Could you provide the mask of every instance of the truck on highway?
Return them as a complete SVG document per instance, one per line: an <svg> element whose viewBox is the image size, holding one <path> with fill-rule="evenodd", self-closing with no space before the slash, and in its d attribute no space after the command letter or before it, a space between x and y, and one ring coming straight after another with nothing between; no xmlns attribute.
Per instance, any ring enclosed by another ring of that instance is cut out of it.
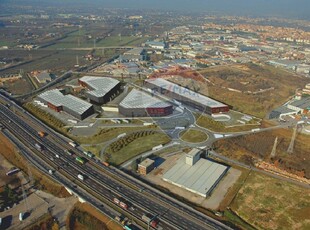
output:
<svg viewBox="0 0 310 230"><path fill-rule="evenodd" d="M66 153L71 156L75 153L71 150L66 150L68 149L64 150L65 152Z"/></svg>
<svg viewBox="0 0 310 230"><path fill-rule="evenodd" d="M128 206L125 202L121 201L120 201L119 205L121 206L119 207L123 207L122 208L127 210L128 208Z"/></svg>
<svg viewBox="0 0 310 230"><path fill-rule="evenodd" d="M128 205L126 203L123 198L118 198L114 197L113 200L114 203L118 205L124 209L128 210L126 209L128 209Z"/></svg>
<svg viewBox="0 0 310 230"><path fill-rule="evenodd" d="M83 181L84 180L84 176L82 174L78 174L78 178Z"/></svg>
<svg viewBox="0 0 310 230"><path fill-rule="evenodd" d="M120 202L119 199L115 197L114 199L113 197L113 202L117 204L121 203Z"/></svg>
<svg viewBox="0 0 310 230"><path fill-rule="evenodd" d="M109 163L104 161L103 160L102 164L108 167L109 167Z"/></svg>
<svg viewBox="0 0 310 230"><path fill-rule="evenodd" d="M75 142L71 141L69 142L68 143L68 144L75 148L76 146L77 148L77 144Z"/></svg>
<svg viewBox="0 0 310 230"><path fill-rule="evenodd" d="M89 158L93 158L95 156L92 152L88 151L87 154L87 155Z"/></svg>
<svg viewBox="0 0 310 230"><path fill-rule="evenodd" d="M38 131L38 135L41 137L45 137L46 135L46 133L41 131Z"/></svg>
<svg viewBox="0 0 310 230"><path fill-rule="evenodd" d="M86 159L82 157L76 157L76 161L80 163L81 164L85 164L86 163Z"/></svg>
<svg viewBox="0 0 310 230"><path fill-rule="evenodd" d="M35 147L38 151L42 151L43 150L43 146L38 143L35 143Z"/></svg>
<svg viewBox="0 0 310 230"><path fill-rule="evenodd" d="M152 227L156 228L158 224L158 219L154 216L153 216L150 214L144 214L141 219L152 226Z"/></svg>
<svg viewBox="0 0 310 230"><path fill-rule="evenodd" d="M83 154L88 157L91 158L93 158L95 156L92 152L88 151L83 151Z"/></svg>

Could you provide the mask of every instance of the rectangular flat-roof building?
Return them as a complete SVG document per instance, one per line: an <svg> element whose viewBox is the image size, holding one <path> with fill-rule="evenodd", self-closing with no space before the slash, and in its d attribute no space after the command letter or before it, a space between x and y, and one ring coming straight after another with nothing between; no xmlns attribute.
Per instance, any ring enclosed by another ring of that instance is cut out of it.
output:
<svg viewBox="0 0 310 230"><path fill-rule="evenodd" d="M79 84L84 87L87 87L88 89L85 94L88 99L92 102L100 104L106 103L108 102L119 92L121 85L120 81L117 80L112 78L106 77L85 76L79 79Z"/></svg>
<svg viewBox="0 0 310 230"><path fill-rule="evenodd" d="M163 176L163 180L197 194L201 196L206 197L211 194L213 190L224 176L228 169L228 167L212 161L205 159L201 159L196 162L196 164L192 165L187 164L185 158L187 157L185 156L179 159L173 167L166 172Z"/></svg>
<svg viewBox="0 0 310 230"><path fill-rule="evenodd" d="M310 110L310 97L306 97L304 98L300 99L302 100L297 100L286 106L290 109L301 113L308 113Z"/></svg>
<svg viewBox="0 0 310 230"><path fill-rule="evenodd" d="M140 163L138 165L138 170L141 175L145 175L147 174L154 169L154 163L155 161L151 159L148 158L146 159Z"/></svg>
<svg viewBox="0 0 310 230"><path fill-rule="evenodd" d="M119 112L125 116L137 117L150 116L166 116L172 114L173 110L173 106L169 103L165 102L154 96L152 96L142 91L135 89L133 89L121 102L119 105Z"/></svg>
<svg viewBox="0 0 310 230"><path fill-rule="evenodd" d="M64 111L69 114L78 119L82 120L91 115L94 114L94 110L93 105L89 103L71 95L64 95L60 90L56 89L52 90L50 90L40 94L37 98L40 101L45 104L50 108L58 112L63 111Z"/></svg>
<svg viewBox="0 0 310 230"><path fill-rule="evenodd" d="M119 58L121 62L134 62L143 61L145 59L144 54L144 50L145 49L137 47L139 48L134 48L130 50L123 53Z"/></svg>
<svg viewBox="0 0 310 230"><path fill-rule="evenodd" d="M189 166L193 166L200 158L201 150L195 148L193 149L188 153L186 155L186 164L191 165Z"/></svg>
<svg viewBox="0 0 310 230"><path fill-rule="evenodd" d="M198 93L193 91L189 89L178 85L161 78L155 78L153 79L149 79L145 80L145 87L150 88L151 90L167 96L199 110L206 113L210 115L223 112L229 112L229 106L215 100L211 98Z"/></svg>

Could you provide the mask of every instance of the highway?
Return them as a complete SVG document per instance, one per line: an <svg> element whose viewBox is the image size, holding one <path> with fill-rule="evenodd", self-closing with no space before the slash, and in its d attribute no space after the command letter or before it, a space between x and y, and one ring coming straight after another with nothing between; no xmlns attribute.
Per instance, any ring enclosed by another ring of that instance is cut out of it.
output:
<svg viewBox="0 0 310 230"><path fill-rule="evenodd" d="M31 164L37 168L42 172L47 174L60 184L62 184L68 188L75 194L76 194L84 200L89 203L90 203L97 209L109 217L113 219L114 217L115 216L120 214L108 206L104 206L97 198L91 195L90 195L84 190L78 187L76 184L60 174L60 173L56 172L52 175L48 174L48 170L49 168L48 164L37 156L28 148L24 145L12 134L8 131L9 130L4 129L2 131L5 136L10 139L15 146L19 149L20 154L24 157L27 162L27 164Z"/></svg>
<svg viewBox="0 0 310 230"><path fill-rule="evenodd" d="M0 111L1 120L8 129L17 137L27 143L32 150L36 142L46 147L43 153L46 161L50 160L57 165L58 172L67 177L72 177L74 181L78 181L77 175L82 174L87 176L86 180L78 182L87 189L90 190L103 200L110 201L115 197L122 197L135 210L122 210L130 217L139 219L145 213L149 213L157 216L160 221L160 226L164 229L230 229L229 227L205 215L162 194L154 189L150 189L142 184L115 169L106 167L90 158L88 163L83 166L77 163L73 157L65 153L63 149L72 149L64 139L46 127L36 119L27 113L24 113L22 108L16 105L6 97L2 96L2 99L9 103L15 112L3 105L0 106L1 112ZM33 124L48 133L55 141L47 138L42 138L37 135L38 129L32 128ZM15 114L21 113L28 118L23 120ZM74 149L76 155L82 155L81 152ZM57 154L61 158L56 158ZM139 192L142 188L144 192ZM26 123L29 119L32 121Z"/></svg>

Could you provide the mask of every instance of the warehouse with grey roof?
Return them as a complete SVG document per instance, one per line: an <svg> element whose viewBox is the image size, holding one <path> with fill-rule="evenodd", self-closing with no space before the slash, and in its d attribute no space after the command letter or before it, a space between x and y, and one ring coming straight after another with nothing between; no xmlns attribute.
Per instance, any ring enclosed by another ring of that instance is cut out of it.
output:
<svg viewBox="0 0 310 230"><path fill-rule="evenodd" d="M43 93L37 96L37 100L45 104L50 108L58 112L64 111L65 112L69 114L78 119L82 120L91 115L94 114L94 110L93 105L89 103L71 95L64 95L61 90L55 89L54 90L50 90Z"/></svg>
<svg viewBox="0 0 310 230"><path fill-rule="evenodd" d="M145 92L135 89L133 89L121 102L119 105L119 111L122 115L127 116L135 117L152 116L166 116L172 114L173 110L173 106L169 103L165 102L158 98L150 95Z"/></svg>
<svg viewBox="0 0 310 230"><path fill-rule="evenodd" d="M206 159L200 159L200 150L194 149L184 156L177 160L176 164L163 175L163 180L185 189L201 196L205 197L209 196L220 181L224 176L228 170L228 167L210 160Z"/></svg>
<svg viewBox="0 0 310 230"><path fill-rule="evenodd" d="M190 106L208 114L213 114L225 112L229 112L229 106L222 103L211 98L198 93L189 89L168 81L164 79L160 78L154 78L152 79L148 79L144 81L144 86L150 89L155 92L163 94L184 104Z"/></svg>
<svg viewBox="0 0 310 230"><path fill-rule="evenodd" d="M120 81L117 80L112 78L106 77L85 76L81 78L80 78L78 82L82 86L87 88L85 95L91 102L99 104L103 104L108 102L112 99L119 93L121 85Z"/></svg>

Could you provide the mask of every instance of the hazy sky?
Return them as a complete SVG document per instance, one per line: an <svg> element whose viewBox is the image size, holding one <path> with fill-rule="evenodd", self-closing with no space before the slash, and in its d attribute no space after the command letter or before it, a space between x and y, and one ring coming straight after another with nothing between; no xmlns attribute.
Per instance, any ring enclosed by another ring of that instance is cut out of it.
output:
<svg viewBox="0 0 310 230"><path fill-rule="evenodd" d="M174 10L183 10L190 11L188 10L198 11L196 10L214 12L221 12L230 14L249 15L261 16L260 15L270 16L274 15L283 17L306 18L310 19L310 0L9 0L0 0L0 1L15 2L22 2L22 4L27 4L30 2L38 2L48 4L68 4L80 2L86 5L97 4L106 7L131 8L139 9L140 8L150 8Z"/></svg>

